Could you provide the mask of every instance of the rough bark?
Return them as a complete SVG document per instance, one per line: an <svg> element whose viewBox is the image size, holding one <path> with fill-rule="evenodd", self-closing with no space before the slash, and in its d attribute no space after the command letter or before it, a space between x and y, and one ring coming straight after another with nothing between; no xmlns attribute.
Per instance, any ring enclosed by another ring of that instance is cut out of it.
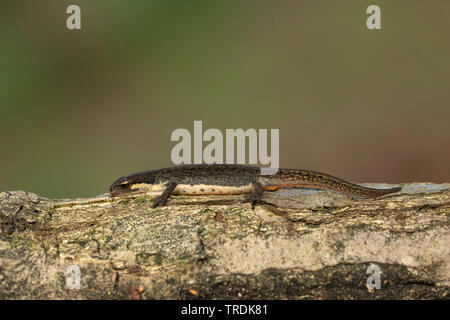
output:
<svg viewBox="0 0 450 320"><path fill-rule="evenodd" d="M316 190L286 189L264 194L265 203L252 210L250 205L242 203L243 196L220 196L172 197L165 207L151 209L152 197L148 195L135 198L111 199L105 196L91 199L67 200L51 200L21 191L0 193L0 298L7 299L261 299L447 299L450 285L450 236L449 227L450 205L450 184L405 184L402 192L374 200L350 199L337 193ZM373 263L381 269L381 289L371 289L367 282L367 269ZM80 272L80 288L76 289L76 273L78 267Z"/></svg>

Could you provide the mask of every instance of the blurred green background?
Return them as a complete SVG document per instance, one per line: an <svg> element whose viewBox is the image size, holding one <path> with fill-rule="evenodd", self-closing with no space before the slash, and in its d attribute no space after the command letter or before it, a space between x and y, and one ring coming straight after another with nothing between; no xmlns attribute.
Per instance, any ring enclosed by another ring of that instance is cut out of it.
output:
<svg viewBox="0 0 450 320"><path fill-rule="evenodd" d="M175 143L170 141L170 133L177 128L193 129L193 120L203 120L203 128L280 128L280 166L323 171L356 182L450 181L450 142L450 1L401 0L393 1L330 0L290 1L120 1L108 0L86 1L41 1L7 0L0 3L0 190L22 189L52 198L93 196L107 191L110 184L118 177L139 171L171 166L170 152ZM366 9L371 3L381 6L382 30L373 31L366 29ZM71 4L80 5L82 30L70 32L66 27L66 7Z"/></svg>

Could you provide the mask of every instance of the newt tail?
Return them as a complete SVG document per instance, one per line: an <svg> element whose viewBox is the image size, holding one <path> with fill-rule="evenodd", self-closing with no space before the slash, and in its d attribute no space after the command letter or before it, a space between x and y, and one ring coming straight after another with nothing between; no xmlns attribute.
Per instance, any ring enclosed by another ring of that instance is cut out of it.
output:
<svg viewBox="0 0 450 320"><path fill-rule="evenodd" d="M323 173L308 170L288 169L281 169L274 175L270 176L261 176L261 180L265 181L265 177L269 177L265 182L265 190L275 191L281 187L304 187L330 190L353 196L358 196L366 198L374 198L400 191L402 187L398 187L387 189L377 189L365 187L351 183L342 179Z"/></svg>

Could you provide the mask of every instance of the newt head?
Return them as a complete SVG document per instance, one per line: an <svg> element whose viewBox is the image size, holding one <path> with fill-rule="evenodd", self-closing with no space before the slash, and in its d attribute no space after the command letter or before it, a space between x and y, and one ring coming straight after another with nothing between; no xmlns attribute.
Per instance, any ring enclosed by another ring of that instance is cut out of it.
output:
<svg viewBox="0 0 450 320"><path fill-rule="evenodd" d="M109 191L112 196L116 196L121 194L130 193L132 192L132 181L127 177L122 177L118 179L110 186Z"/></svg>
<svg viewBox="0 0 450 320"><path fill-rule="evenodd" d="M151 178L148 175L138 174L128 176L119 178L110 186L109 191L112 196L118 196L122 194L127 194L144 193L148 192L152 185L146 181Z"/></svg>

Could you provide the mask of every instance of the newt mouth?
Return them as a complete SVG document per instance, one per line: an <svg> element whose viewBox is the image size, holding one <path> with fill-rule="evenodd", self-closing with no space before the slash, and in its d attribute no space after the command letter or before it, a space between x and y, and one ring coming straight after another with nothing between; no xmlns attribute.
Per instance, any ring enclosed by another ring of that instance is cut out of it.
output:
<svg viewBox="0 0 450 320"><path fill-rule="evenodd" d="M129 186L124 185L120 185L118 186L112 186L109 191L112 196L116 196L124 194L127 194L133 191L131 189Z"/></svg>
<svg viewBox="0 0 450 320"><path fill-rule="evenodd" d="M139 184L121 183L123 184L115 185L113 184L110 188L110 194L113 196L117 196L127 194L137 194L144 193L148 192L148 187L145 187L148 185L143 184Z"/></svg>

